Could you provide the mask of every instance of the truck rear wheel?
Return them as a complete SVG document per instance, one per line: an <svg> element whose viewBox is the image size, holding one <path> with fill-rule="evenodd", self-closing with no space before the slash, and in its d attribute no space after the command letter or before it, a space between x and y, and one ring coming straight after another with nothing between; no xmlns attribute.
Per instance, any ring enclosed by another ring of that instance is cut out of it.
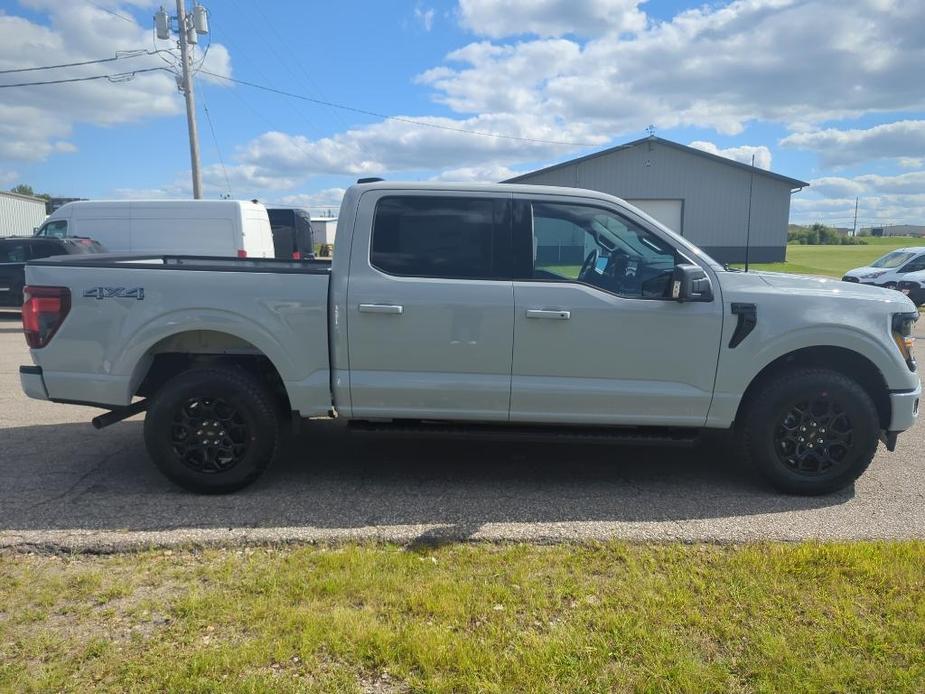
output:
<svg viewBox="0 0 925 694"><path fill-rule="evenodd" d="M841 373L822 368L804 368L785 373L766 383L750 398L738 434L745 457L781 492L800 495L819 495L837 491L854 482L868 467L876 451L880 429L878 413L872 399L858 383Z"/></svg>
<svg viewBox="0 0 925 694"><path fill-rule="evenodd" d="M218 494L233 492L254 482L267 468L277 455L280 435L280 418L271 393L261 382L245 372L229 368L197 368L179 374L166 383L155 395L146 415L144 433L148 453L164 475L183 488L197 493Z"/></svg>

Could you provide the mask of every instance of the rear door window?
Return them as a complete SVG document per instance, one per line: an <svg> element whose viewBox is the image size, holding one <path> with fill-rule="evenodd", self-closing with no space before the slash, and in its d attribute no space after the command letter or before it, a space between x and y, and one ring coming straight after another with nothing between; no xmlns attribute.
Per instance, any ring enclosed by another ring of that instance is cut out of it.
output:
<svg viewBox="0 0 925 694"><path fill-rule="evenodd" d="M27 251L25 242L5 242L0 244L0 263L24 263L27 259Z"/></svg>
<svg viewBox="0 0 925 694"><path fill-rule="evenodd" d="M511 279L511 253L510 200L494 198L425 196L391 196L382 198L377 205L373 225L370 261L373 267L391 275L459 279Z"/></svg>
<svg viewBox="0 0 925 694"><path fill-rule="evenodd" d="M31 259L37 259L59 255L63 255L67 253L64 242L48 239L50 240L40 240L34 241L31 245Z"/></svg>

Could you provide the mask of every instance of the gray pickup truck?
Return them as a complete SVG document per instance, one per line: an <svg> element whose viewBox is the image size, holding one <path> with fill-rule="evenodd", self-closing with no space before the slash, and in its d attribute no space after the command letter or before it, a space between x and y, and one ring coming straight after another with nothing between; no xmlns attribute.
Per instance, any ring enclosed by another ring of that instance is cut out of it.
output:
<svg viewBox="0 0 925 694"><path fill-rule="evenodd" d="M42 260L28 264L23 321L34 364L21 367L22 387L30 397L110 409L94 421L99 427L146 410L145 439L151 458L170 479L190 490L215 493L236 490L254 481L276 457L285 425L298 417L337 416L361 427L444 431L577 434L616 441L686 442L705 429L733 430L744 454L781 491L802 494L822 494L846 486L864 472L881 440L892 450L897 435L915 422L921 389L911 344L916 307L899 292L819 278L728 270L645 214L615 197L580 189L499 184L487 186L377 182L350 187L340 209L334 262L107 255Z"/></svg>

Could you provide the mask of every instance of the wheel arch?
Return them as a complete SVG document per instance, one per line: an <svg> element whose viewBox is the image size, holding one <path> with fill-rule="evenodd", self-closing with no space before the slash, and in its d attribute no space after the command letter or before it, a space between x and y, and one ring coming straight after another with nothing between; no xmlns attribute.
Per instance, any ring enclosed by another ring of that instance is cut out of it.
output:
<svg viewBox="0 0 925 694"><path fill-rule="evenodd" d="M892 414L888 385L882 372L868 357L856 351L842 347L828 345L801 348L787 353L773 360L754 376L747 387L739 403L734 422L741 422L745 409L763 385L782 373L790 370L807 367L826 368L840 373L856 381L871 398L876 407L881 428L888 429Z"/></svg>
<svg viewBox="0 0 925 694"><path fill-rule="evenodd" d="M195 367L206 366L223 366L241 369L257 377L268 384L282 406L287 411L291 410L291 399L279 369L270 356L248 340L219 330L204 329L179 331L163 337L148 348L137 362L131 378L133 394L145 397L153 396L165 383L178 374Z"/></svg>

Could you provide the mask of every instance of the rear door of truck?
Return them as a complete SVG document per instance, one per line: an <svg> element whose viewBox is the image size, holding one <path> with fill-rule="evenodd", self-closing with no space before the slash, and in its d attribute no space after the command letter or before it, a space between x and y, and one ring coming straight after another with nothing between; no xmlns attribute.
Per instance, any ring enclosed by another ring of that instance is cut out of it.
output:
<svg viewBox="0 0 925 694"><path fill-rule="evenodd" d="M353 418L379 417L506 421L509 415L514 316L511 239L511 195L506 193L427 191L400 192L379 189L365 192L360 199L351 249L347 309L350 393Z"/></svg>

